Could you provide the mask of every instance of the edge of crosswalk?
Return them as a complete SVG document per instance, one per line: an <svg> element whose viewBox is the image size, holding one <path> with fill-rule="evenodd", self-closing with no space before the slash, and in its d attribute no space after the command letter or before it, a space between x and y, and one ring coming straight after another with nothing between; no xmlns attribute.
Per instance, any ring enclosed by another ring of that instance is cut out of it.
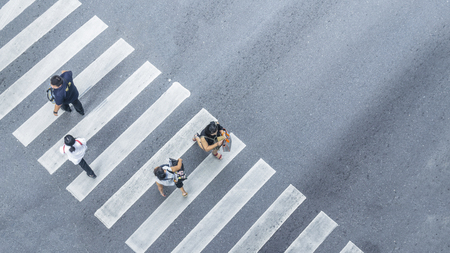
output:
<svg viewBox="0 0 450 253"><path fill-rule="evenodd" d="M0 71L1 71L12 62L16 59L37 41L41 38L82 4L76 0L59 0L46 11L0 49ZM0 19L2 14L0 10ZM1 29L1 22L0 27Z"/></svg>
<svg viewBox="0 0 450 253"><path fill-rule="evenodd" d="M327 237L338 225L335 221L334 221L322 211L313 219L313 220L302 232L294 241L288 248L285 252L296 252L313 253Z"/></svg>
<svg viewBox="0 0 450 253"><path fill-rule="evenodd" d="M276 171L271 167L261 158L236 184L202 219L177 246L172 252L201 252L241 209L254 195L271 177Z"/></svg>
<svg viewBox="0 0 450 253"><path fill-rule="evenodd" d="M293 186L289 185L271 205L233 247L229 252L237 253L244 252L258 252L273 235L290 216L302 203L307 198Z"/></svg>
<svg viewBox="0 0 450 253"><path fill-rule="evenodd" d="M0 94L0 116L0 120L14 109L40 85L44 82L64 64L87 45L109 26L107 25L96 16L94 16L71 35L40 61L36 64L13 84Z"/></svg>
<svg viewBox="0 0 450 253"><path fill-rule="evenodd" d="M345 247L339 252L342 253L365 253L361 250L354 244L350 241L349 241Z"/></svg>
<svg viewBox="0 0 450 253"><path fill-rule="evenodd" d="M27 8L33 3L37 0L27 0L13 1L11 0L1 7L0 12L0 31L7 25L17 17Z"/></svg>

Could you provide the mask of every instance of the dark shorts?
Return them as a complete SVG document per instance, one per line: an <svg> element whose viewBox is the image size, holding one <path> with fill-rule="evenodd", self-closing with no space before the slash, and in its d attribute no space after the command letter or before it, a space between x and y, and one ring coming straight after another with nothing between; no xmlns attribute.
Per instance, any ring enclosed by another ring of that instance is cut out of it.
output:
<svg viewBox="0 0 450 253"><path fill-rule="evenodd" d="M176 187L179 188L183 187L183 182L182 181L184 180L177 180L179 181L175 182Z"/></svg>

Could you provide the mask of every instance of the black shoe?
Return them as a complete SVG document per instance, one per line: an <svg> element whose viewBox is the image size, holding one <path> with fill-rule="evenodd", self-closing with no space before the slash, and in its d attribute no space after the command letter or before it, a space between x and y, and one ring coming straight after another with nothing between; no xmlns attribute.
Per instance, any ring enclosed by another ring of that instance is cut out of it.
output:
<svg viewBox="0 0 450 253"><path fill-rule="evenodd" d="M95 179L97 176L94 174L88 174L88 176Z"/></svg>
<svg viewBox="0 0 450 253"><path fill-rule="evenodd" d="M77 111L78 113L84 116L85 115L84 111L80 112L81 111Z"/></svg>

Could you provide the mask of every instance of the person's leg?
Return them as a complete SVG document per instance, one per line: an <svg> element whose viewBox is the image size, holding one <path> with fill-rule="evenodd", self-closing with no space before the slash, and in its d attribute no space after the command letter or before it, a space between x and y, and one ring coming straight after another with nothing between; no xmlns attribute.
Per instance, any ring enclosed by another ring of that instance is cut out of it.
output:
<svg viewBox="0 0 450 253"><path fill-rule="evenodd" d="M81 103L77 98L76 100L72 102L72 104L77 112L81 114L82 115L84 115L84 109Z"/></svg>
<svg viewBox="0 0 450 253"><path fill-rule="evenodd" d="M79 164L86 172L89 177L96 178L96 176L94 172L90 167L85 161L86 160L82 159Z"/></svg>
<svg viewBox="0 0 450 253"><path fill-rule="evenodd" d="M212 152L212 153L217 159L221 160L222 159L222 155L218 152L218 149L214 149Z"/></svg>
<svg viewBox="0 0 450 253"><path fill-rule="evenodd" d="M176 187L180 189L182 191L182 195L185 197L187 197L188 193L184 190L183 185L183 184L182 180L179 180L179 181L175 183Z"/></svg>
<svg viewBox="0 0 450 253"><path fill-rule="evenodd" d="M67 112L71 112L72 111L69 105L70 104L62 104L61 107L62 110Z"/></svg>
<svg viewBox="0 0 450 253"><path fill-rule="evenodd" d="M188 195L188 193L183 189L185 188L181 187L179 188L182 192L183 197L187 197Z"/></svg>

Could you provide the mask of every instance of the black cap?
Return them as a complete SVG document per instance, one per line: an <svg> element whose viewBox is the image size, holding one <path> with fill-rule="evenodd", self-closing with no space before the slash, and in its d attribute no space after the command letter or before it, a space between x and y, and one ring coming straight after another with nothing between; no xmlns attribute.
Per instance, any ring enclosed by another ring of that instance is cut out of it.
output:
<svg viewBox="0 0 450 253"><path fill-rule="evenodd" d="M64 138L64 141L65 145L69 146L73 146L75 143L75 139L74 137L70 135L66 135Z"/></svg>

